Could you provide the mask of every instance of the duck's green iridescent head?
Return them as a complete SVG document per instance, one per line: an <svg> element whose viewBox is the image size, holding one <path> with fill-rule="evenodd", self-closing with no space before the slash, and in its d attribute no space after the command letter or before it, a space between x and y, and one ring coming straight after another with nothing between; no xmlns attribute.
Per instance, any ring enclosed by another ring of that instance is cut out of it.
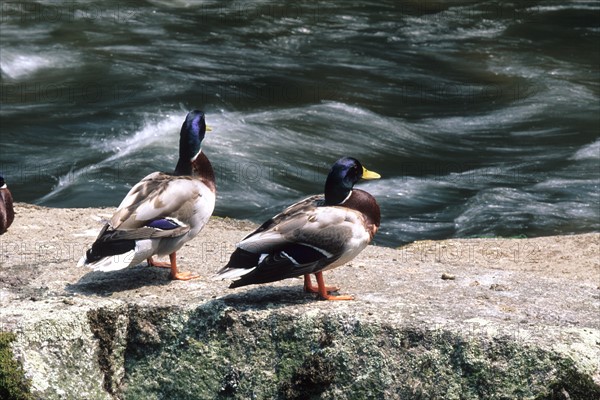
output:
<svg viewBox="0 0 600 400"><path fill-rule="evenodd" d="M206 125L204 112L198 110L193 110L187 114L186 118L181 128L180 134L179 151L179 160L175 172L180 175L189 175L191 172L191 162L199 153L201 149L201 144L205 136L206 132L212 130Z"/></svg>
<svg viewBox="0 0 600 400"><path fill-rule="evenodd" d="M352 190L354 185L361 179L379 179L380 175L374 172L367 170L357 159L350 157L344 157L335 162L328 175L325 186L325 202L329 205L334 205L343 202L348 196Z"/></svg>

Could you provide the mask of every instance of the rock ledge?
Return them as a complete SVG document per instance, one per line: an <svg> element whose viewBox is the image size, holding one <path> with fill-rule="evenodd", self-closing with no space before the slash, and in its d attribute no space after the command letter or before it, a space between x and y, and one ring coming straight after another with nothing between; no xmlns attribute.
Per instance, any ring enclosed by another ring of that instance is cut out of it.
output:
<svg viewBox="0 0 600 400"><path fill-rule="evenodd" d="M600 399L600 234L521 239L469 239L419 242L397 249L370 246L351 264L325 274L327 281L343 287L341 292L355 294L355 302L324 302L302 292L300 279L230 290L225 282L213 282L207 278L224 263L235 242L255 226L250 222L213 218L203 232L180 252L182 266L203 276L198 281L169 282L167 270L140 266L112 273L96 273L75 267L78 258L97 233L102 219L111 215L113 209L50 209L17 203L15 224L0 240L0 330L15 335L9 346L13 356L22 366L29 383L30 398L51 399L273 399L516 399ZM0 367L0 394L7 387Z"/></svg>

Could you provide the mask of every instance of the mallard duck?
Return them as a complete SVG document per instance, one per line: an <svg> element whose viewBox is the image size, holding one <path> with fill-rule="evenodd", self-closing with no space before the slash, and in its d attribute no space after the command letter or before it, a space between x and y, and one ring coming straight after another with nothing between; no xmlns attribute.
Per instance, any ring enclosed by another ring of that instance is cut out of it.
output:
<svg viewBox="0 0 600 400"><path fill-rule="evenodd" d="M203 112L195 110L188 113L180 131L179 158L174 173L155 172L145 177L131 189L121 203L109 222L103 228L95 241L79 262L80 266L87 265L96 270L107 271L118 270L147 261L149 266L171 268L171 279L187 280L199 277L187 272L179 272L176 263L176 251L200 232L209 219L214 209L216 189L214 172L208 159L200 148L207 129ZM152 258L157 255L169 255L170 263L157 262Z"/></svg>
<svg viewBox="0 0 600 400"><path fill-rule="evenodd" d="M12 223L14 219L13 199L12 195L5 182L4 178L0 175L0 235L5 233Z"/></svg>
<svg viewBox="0 0 600 400"><path fill-rule="evenodd" d="M379 179L380 175L364 168L358 160L346 156L336 162L329 173L325 185L324 195L315 195L294 204L267 221L237 244L236 249L232 254L227 265L217 272L213 279L237 279L229 287L234 288L251 284L267 283L293 277L304 276L304 291L316 293L324 300L353 300L352 296L328 294L339 288L325 286L322 272L345 264L358 255L373 238L380 224L380 210L375 198L366 192L352 187L361 179ZM312 284L310 274L316 275L317 287Z"/></svg>

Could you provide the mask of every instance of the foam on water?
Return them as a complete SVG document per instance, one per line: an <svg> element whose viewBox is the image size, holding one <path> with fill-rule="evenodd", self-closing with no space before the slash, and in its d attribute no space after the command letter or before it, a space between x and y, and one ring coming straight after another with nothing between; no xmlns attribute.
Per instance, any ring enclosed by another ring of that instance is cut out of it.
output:
<svg viewBox="0 0 600 400"><path fill-rule="evenodd" d="M114 157L124 157L135 151L139 151L144 148L157 142L163 142L165 145L171 142L170 138L174 137L178 138L178 134L187 112L183 111L178 113L169 113L159 116L150 116L146 115L142 128L131 134L126 133L123 137L119 137L101 143L101 148L106 151L110 151L115 153ZM173 142L178 144L178 139ZM109 160L115 159L111 157Z"/></svg>
<svg viewBox="0 0 600 400"><path fill-rule="evenodd" d="M161 119L147 119L142 128L130 135L110 140L102 141L93 140L88 142L87 146L98 149L105 153L113 154L96 163L77 169L73 169L66 174L57 178L57 183L53 190L36 201L43 203L51 199L71 186L84 184L79 178L93 176L95 171L116 163L134 153L143 151L144 149L157 143L164 143L166 148L170 142L175 144L175 150L178 142L178 133L182 123L185 118L185 113L180 114L175 113L166 115ZM148 171L149 174L154 171Z"/></svg>
<svg viewBox="0 0 600 400"><path fill-rule="evenodd" d="M37 54L21 54L3 50L0 62L0 69L3 75L11 79L20 79L33 74L43 69L56 67L59 59L48 55L44 56Z"/></svg>
<svg viewBox="0 0 600 400"><path fill-rule="evenodd" d="M575 160L587 160L585 159L595 160L600 163L600 138L593 143L584 146L577 151L570 159Z"/></svg>

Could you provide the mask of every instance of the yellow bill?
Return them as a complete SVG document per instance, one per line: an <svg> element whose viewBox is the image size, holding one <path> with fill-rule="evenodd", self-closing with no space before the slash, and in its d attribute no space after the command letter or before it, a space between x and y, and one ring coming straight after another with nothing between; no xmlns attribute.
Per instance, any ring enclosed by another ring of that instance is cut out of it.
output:
<svg viewBox="0 0 600 400"><path fill-rule="evenodd" d="M362 179L368 180L377 179L381 178L380 174L377 173L372 171L367 170L363 165L363 170Z"/></svg>
<svg viewBox="0 0 600 400"><path fill-rule="evenodd" d="M210 126L206 125L205 127L205 131L208 132L212 131L212 128Z"/></svg>

